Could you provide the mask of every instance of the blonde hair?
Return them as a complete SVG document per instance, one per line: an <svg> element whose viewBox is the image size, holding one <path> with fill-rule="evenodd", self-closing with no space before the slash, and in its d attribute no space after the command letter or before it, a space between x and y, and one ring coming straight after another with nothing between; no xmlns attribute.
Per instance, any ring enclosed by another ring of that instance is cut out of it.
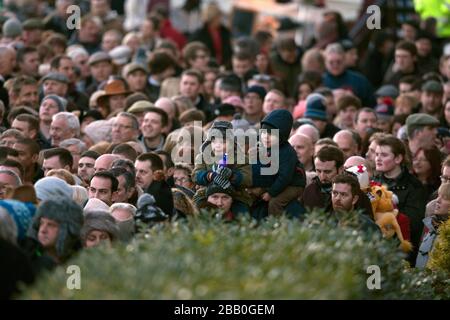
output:
<svg viewBox="0 0 450 320"><path fill-rule="evenodd" d="M71 186L73 190L73 197L72 197L75 202L81 206L84 207L89 197L87 190L83 187L78 185L75 185Z"/></svg>
<svg viewBox="0 0 450 320"><path fill-rule="evenodd" d="M450 183L444 183L439 187L438 192L439 196L440 196L446 200L450 200Z"/></svg>
<svg viewBox="0 0 450 320"><path fill-rule="evenodd" d="M68 170L64 169L51 169L47 174L46 176L48 177L53 176L61 179L68 183L69 185L74 186L75 184L75 180L73 176Z"/></svg>
<svg viewBox="0 0 450 320"><path fill-rule="evenodd" d="M180 94L179 88L180 84L180 78L176 77L171 77L164 80L161 85L160 98L163 97L171 98Z"/></svg>
<svg viewBox="0 0 450 320"><path fill-rule="evenodd" d="M100 154L101 155L106 154L109 149L110 149L111 143L105 141L101 141L89 148L89 150L94 151Z"/></svg>

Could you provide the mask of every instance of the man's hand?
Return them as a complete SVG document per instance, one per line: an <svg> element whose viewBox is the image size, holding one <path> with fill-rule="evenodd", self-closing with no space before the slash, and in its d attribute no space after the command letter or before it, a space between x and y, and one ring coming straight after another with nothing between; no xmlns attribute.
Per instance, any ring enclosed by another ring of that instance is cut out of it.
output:
<svg viewBox="0 0 450 320"><path fill-rule="evenodd" d="M269 202L271 199L271 197L269 193L267 192L266 192L262 195L262 199L267 202Z"/></svg>

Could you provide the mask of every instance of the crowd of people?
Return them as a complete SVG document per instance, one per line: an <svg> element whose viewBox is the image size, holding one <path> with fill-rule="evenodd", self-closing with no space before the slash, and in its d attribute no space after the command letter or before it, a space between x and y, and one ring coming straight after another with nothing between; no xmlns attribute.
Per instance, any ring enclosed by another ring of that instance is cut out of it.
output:
<svg viewBox="0 0 450 320"><path fill-rule="evenodd" d="M257 219L285 215L291 218L301 218L316 208L339 226L344 213L351 212L362 232L381 234L373 210L373 198L366 188L371 184L385 185L392 193L404 237L413 247L407 258L412 266L425 268L441 224L449 220L450 203L450 50L438 33L420 19L404 21L399 35L383 30L373 32L369 47L363 51L354 44L339 11L325 11L310 44L299 46L291 34L283 34L262 23L252 36L233 37L217 3L187 0L182 8L172 10L160 5L144 10L132 0L115 11L116 0L56 0L53 7L43 0L7 7L1 12L0 72L0 253L2 264L2 294L14 292L17 278L29 284L43 271L64 263L80 249L131 241L140 231L138 220L147 225L197 216L202 209L218 214L228 223L245 216ZM82 11L80 29L69 29L67 7L78 4Z"/></svg>

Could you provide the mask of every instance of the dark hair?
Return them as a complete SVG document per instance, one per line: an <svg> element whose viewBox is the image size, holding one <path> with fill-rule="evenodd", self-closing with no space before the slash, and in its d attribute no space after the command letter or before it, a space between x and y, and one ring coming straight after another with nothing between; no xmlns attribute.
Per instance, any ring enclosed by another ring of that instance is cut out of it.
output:
<svg viewBox="0 0 450 320"><path fill-rule="evenodd" d="M69 60L73 60L68 56L64 55L58 55L51 60L50 65L51 69L58 69L60 67L61 61L61 60L65 59Z"/></svg>
<svg viewBox="0 0 450 320"><path fill-rule="evenodd" d="M360 109L359 109L356 114L355 117L354 123L355 122L356 124L359 118L360 113L364 112L369 113L373 113L377 118L377 115L374 109L368 107L364 107Z"/></svg>
<svg viewBox="0 0 450 320"><path fill-rule="evenodd" d="M337 102L337 107L338 111L343 111L347 108L351 106L357 107L356 108L357 110L361 109L362 105L361 101L358 97L351 95L344 95L346 96L342 96Z"/></svg>
<svg viewBox="0 0 450 320"><path fill-rule="evenodd" d="M19 170L21 177L23 177L25 172L24 169L23 165L19 162L15 160L11 159L6 159L0 164L1 166L12 167L16 168Z"/></svg>
<svg viewBox="0 0 450 320"><path fill-rule="evenodd" d="M391 135L388 135L378 140L378 146L389 146L391 150L395 157L399 155L403 156L403 163L406 159L406 149L404 143L399 139Z"/></svg>
<svg viewBox="0 0 450 320"><path fill-rule="evenodd" d="M416 45L412 42L403 40L398 43L397 44L395 48L397 50L402 50L407 51L413 56L417 56L417 49Z"/></svg>
<svg viewBox="0 0 450 320"><path fill-rule="evenodd" d="M17 50L16 57L18 63L23 62L26 55L30 53L38 53L37 49L35 47L25 46L27 47L23 47Z"/></svg>
<svg viewBox="0 0 450 320"><path fill-rule="evenodd" d="M136 175L136 170L134 164L131 160L127 159L117 159L113 161L111 165L112 168L119 168L117 167L123 168L128 171L134 176Z"/></svg>
<svg viewBox="0 0 450 320"><path fill-rule="evenodd" d="M352 196L357 196L360 192L360 186L359 182L355 176L347 174L338 174L333 180L333 185L336 184L347 184L351 186L351 190Z"/></svg>
<svg viewBox="0 0 450 320"><path fill-rule="evenodd" d="M135 92L126 97L125 102L125 110L128 110L135 102L142 101L150 101L150 100L146 94L139 92Z"/></svg>
<svg viewBox="0 0 450 320"><path fill-rule="evenodd" d="M15 95L19 95L21 90L23 86L32 85L38 86L36 85L38 85L37 81L33 78L29 76L22 75L22 76L17 77L12 79L12 87L11 85L12 91Z"/></svg>
<svg viewBox="0 0 450 320"><path fill-rule="evenodd" d="M195 77L199 83L199 84L203 84L204 82L204 77L202 73L194 69L187 69L189 70L185 70L182 74L182 78L184 76L188 76Z"/></svg>
<svg viewBox="0 0 450 320"><path fill-rule="evenodd" d="M122 143L114 147L114 148L111 153L114 154L120 154L124 156L128 159L132 161L135 161L137 157L137 153L135 149L133 147L126 143Z"/></svg>
<svg viewBox="0 0 450 320"><path fill-rule="evenodd" d="M23 122L27 122L30 130L36 130L37 133L39 130L39 119L36 117L30 114L20 114L14 119Z"/></svg>
<svg viewBox="0 0 450 320"><path fill-rule="evenodd" d="M297 46L295 42L295 39L291 37L280 37L276 42L276 49L279 50L286 50L293 51L297 49Z"/></svg>
<svg viewBox="0 0 450 320"><path fill-rule="evenodd" d="M59 161L63 167L68 166L72 169L73 163L73 158L71 154L67 149L61 148L57 147L59 148L54 148L45 150L43 154L44 159L48 159L55 156L58 156L59 160Z"/></svg>
<svg viewBox="0 0 450 320"><path fill-rule="evenodd" d="M175 166L175 165L172 160L171 155L167 152L162 150L158 150L154 152L160 156L164 156L164 158L163 163L166 168L171 168Z"/></svg>
<svg viewBox="0 0 450 320"><path fill-rule="evenodd" d="M315 157L319 159L320 161L324 162L331 161L335 161L336 169L338 169L342 167L344 163L344 154L341 149L337 147L329 145L325 145L327 146L322 147L316 155Z"/></svg>
<svg viewBox="0 0 450 320"><path fill-rule="evenodd" d="M35 140L28 138L21 138L23 139L18 139L16 143L26 145L28 149L31 153L32 155L39 154L40 150L40 146L39 145Z"/></svg>
<svg viewBox="0 0 450 320"><path fill-rule="evenodd" d="M149 72L152 74L159 74L171 67L175 68L177 63L176 62L172 56L165 52L155 52L151 57L149 60L148 64Z"/></svg>
<svg viewBox="0 0 450 320"><path fill-rule="evenodd" d="M168 115L167 114L163 109L155 107L149 107L147 111L145 112L147 113L151 112L159 114L161 117L162 126L164 127L168 125L169 121Z"/></svg>
<svg viewBox="0 0 450 320"><path fill-rule="evenodd" d="M95 160L99 157L100 157L100 154L92 150L88 150L84 152L83 152L80 158L86 157L91 158Z"/></svg>
<svg viewBox="0 0 450 320"><path fill-rule="evenodd" d="M144 162L144 161L148 161L151 163L151 167L152 171L161 170L165 169L164 168L162 159L160 158L158 154L151 152L147 153L144 153L138 156L136 160Z"/></svg>
<svg viewBox="0 0 450 320"><path fill-rule="evenodd" d="M440 179L441 169L441 158L442 158L440 150L434 145L432 145L425 148L421 148L416 152L416 156L420 151L423 151L425 157L430 164L431 170L430 168L430 173L427 179L427 183L434 184L439 183Z"/></svg>
<svg viewBox="0 0 450 320"><path fill-rule="evenodd" d="M134 188L136 184L135 183L135 175L123 167L115 167L109 170L117 179L121 176L124 176L125 180L125 188L127 191L131 188Z"/></svg>
<svg viewBox="0 0 450 320"><path fill-rule="evenodd" d="M93 179L93 178L97 177L105 179L109 179L111 182L111 190L112 192L116 192L118 189L118 181L116 177L109 171L105 170L105 171L96 172L92 177L90 181L90 183Z"/></svg>

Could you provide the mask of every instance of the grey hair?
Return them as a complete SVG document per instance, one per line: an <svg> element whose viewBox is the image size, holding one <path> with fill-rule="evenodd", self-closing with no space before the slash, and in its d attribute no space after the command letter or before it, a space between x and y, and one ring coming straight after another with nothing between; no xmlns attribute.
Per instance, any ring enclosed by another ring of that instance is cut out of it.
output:
<svg viewBox="0 0 450 320"><path fill-rule="evenodd" d="M345 52L341 44L337 43L331 43L326 47L325 52L326 55L333 53L343 55L345 54Z"/></svg>
<svg viewBox="0 0 450 320"><path fill-rule="evenodd" d="M56 114L55 114L52 119L53 121L60 118L64 118L67 122L69 129L70 129L75 132L76 136L79 136L80 134L80 123L78 117L73 114L74 113L68 112L60 112Z"/></svg>
<svg viewBox="0 0 450 320"><path fill-rule="evenodd" d="M22 184L21 178L17 175L14 171L6 169L1 169L0 172L0 174L6 174L12 176L16 181L16 185L15 187L21 186Z"/></svg>
<svg viewBox="0 0 450 320"><path fill-rule="evenodd" d="M3 208L0 208L0 239L6 240L7 241L13 244L17 244L18 230L17 226L14 220L10 214Z"/></svg>
<svg viewBox="0 0 450 320"><path fill-rule="evenodd" d="M117 209L121 209L129 211L132 215L133 216L137 215L136 214L137 208L134 206L128 203L114 203L110 208L110 213L114 212Z"/></svg>
<svg viewBox="0 0 450 320"><path fill-rule="evenodd" d="M116 119L121 116L124 117L126 117L132 121L132 123L133 129L138 130L139 130L139 122L137 118L134 114L127 112L120 112L116 117Z"/></svg>
<svg viewBox="0 0 450 320"><path fill-rule="evenodd" d="M63 148L67 148L73 145L76 145L80 154L81 154L87 150L87 146L86 145L82 140L75 138L70 138L65 140L64 140L60 143L59 147Z"/></svg>

